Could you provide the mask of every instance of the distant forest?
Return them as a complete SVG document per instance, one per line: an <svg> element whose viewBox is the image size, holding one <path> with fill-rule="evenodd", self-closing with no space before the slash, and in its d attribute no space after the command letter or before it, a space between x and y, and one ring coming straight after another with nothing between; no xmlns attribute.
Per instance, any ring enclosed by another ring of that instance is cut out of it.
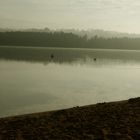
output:
<svg viewBox="0 0 140 140"><path fill-rule="evenodd" d="M57 32L27 32L15 31L13 32L0 32L0 45L13 46L35 46L40 47L38 46L45 47L55 47L74 48L88 48L107 49L120 49L139 50L140 48L140 38L127 38L129 37L118 38L112 37L114 38L104 38L96 36L95 36L92 38L88 38L87 35L83 36L79 36L75 34L71 33Z"/></svg>

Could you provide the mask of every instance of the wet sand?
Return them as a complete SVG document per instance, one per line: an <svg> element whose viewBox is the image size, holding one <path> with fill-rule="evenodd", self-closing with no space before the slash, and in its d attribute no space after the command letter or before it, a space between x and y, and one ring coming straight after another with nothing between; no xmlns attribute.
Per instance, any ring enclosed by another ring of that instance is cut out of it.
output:
<svg viewBox="0 0 140 140"><path fill-rule="evenodd" d="M140 97L138 98L130 99L126 101L113 102L107 103L99 103L95 105L91 105L80 107L76 107L68 109L54 111L38 113L24 115L11 117L1 118L0 121L0 140L140 140Z"/></svg>

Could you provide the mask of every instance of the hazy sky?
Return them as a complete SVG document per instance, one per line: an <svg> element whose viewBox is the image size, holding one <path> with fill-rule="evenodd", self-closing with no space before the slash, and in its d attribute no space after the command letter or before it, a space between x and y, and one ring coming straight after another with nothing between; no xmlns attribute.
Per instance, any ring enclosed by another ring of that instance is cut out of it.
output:
<svg viewBox="0 0 140 140"><path fill-rule="evenodd" d="M42 28L46 27L53 28L71 28L88 29L92 28L95 29L114 30L124 32L133 32L140 33L140 0L0 0L0 28L8 27L11 28Z"/></svg>

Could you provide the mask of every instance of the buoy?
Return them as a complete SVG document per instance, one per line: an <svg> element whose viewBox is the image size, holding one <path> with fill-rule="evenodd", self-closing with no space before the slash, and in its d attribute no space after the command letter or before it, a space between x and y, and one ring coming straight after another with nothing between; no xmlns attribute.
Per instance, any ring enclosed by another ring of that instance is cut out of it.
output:
<svg viewBox="0 0 140 140"><path fill-rule="evenodd" d="M96 61L96 58L94 58L94 61Z"/></svg>
<svg viewBox="0 0 140 140"><path fill-rule="evenodd" d="M54 57L53 53L52 55L51 53L51 59L55 58Z"/></svg>

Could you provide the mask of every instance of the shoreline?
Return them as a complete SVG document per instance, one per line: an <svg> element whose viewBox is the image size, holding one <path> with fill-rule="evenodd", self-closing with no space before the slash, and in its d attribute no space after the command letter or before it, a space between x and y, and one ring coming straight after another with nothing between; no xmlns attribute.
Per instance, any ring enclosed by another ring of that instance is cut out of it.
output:
<svg viewBox="0 0 140 140"><path fill-rule="evenodd" d="M138 51L140 51L140 49L124 49L110 48L98 48L84 47L60 47L48 46L50 47L46 46L32 46L28 45L30 46L18 45L0 45L0 48L11 48L9 47L14 48L23 48L21 49L25 48L28 49L26 48L33 49L43 49L43 50L47 49L50 50L48 49L53 50L76 50L87 51L85 50L93 51L91 50L96 51L123 51L121 52L126 51L133 51L131 52L135 51L133 52Z"/></svg>
<svg viewBox="0 0 140 140"><path fill-rule="evenodd" d="M67 109L37 113L28 114L10 117L0 118L0 140L13 139L21 140L42 139L42 140L46 139L53 140L62 139L71 140L69 139L78 140L115 140L113 139L122 140L140 140L140 97L123 101L119 101L106 103L99 103L94 105L90 105L79 107L75 107Z"/></svg>
<svg viewBox="0 0 140 140"><path fill-rule="evenodd" d="M95 106L99 104L102 104L115 103L127 102L129 100L115 100L117 101L112 101L102 102L98 102L94 104L83 105L77 106L73 106L65 108L56 109L52 109L45 111L40 111L32 112L22 113L10 115L1 116L0 119L1 122L1 119L6 119L13 118L22 117L36 115L42 114L46 114L58 111L64 110L68 110L73 108L77 108L81 107L79 108L91 107ZM129 99L134 99L138 97L133 97L135 98L131 98Z"/></svg>

